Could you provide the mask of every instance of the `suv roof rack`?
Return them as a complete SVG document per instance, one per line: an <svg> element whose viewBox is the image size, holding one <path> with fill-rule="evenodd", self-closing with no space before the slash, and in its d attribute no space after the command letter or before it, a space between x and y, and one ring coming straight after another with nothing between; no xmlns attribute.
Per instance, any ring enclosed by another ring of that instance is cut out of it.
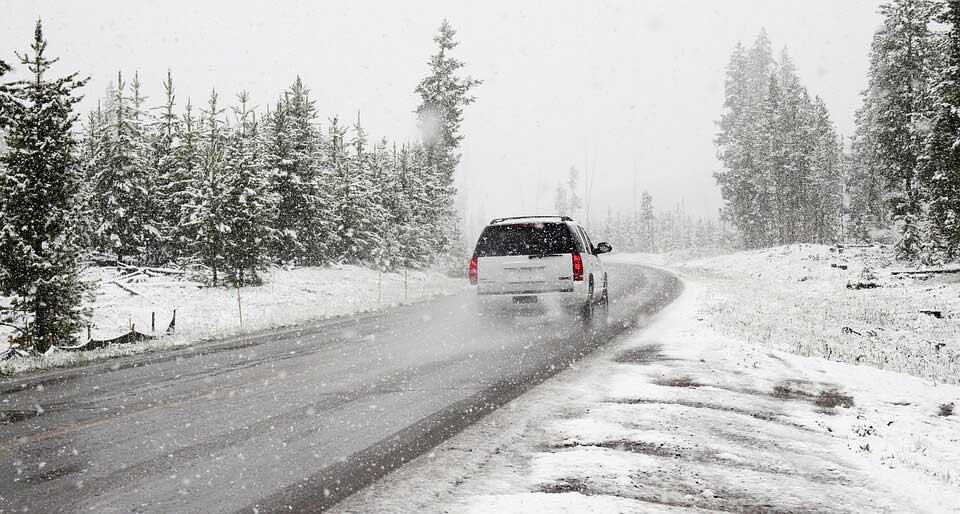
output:
<svg viewBox="0 0 960 514"><path fill-rule="evenodd" d="M519 216L511 217L495 218L488 224L492 224L499 223L504 221L513 220L535 218L556 218L562 221L574 221L571 217L567 216L551 215L529 215L527 216Z"/></svg>

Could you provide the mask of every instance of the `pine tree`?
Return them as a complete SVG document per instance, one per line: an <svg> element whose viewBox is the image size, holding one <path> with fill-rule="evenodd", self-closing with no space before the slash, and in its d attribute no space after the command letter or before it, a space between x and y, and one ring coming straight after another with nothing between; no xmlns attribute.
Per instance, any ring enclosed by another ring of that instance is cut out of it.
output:
<svg viewBox="0 0 960 514"><path fill-rule="evenodd" d="M160 156L155 151L155 141L158 135L154 129L155 123L145 106L147 98L142 95L138 73L135 73L131 86L131 124L136 135L136 161L139 168L137 179L138 186L134 191L139 194L135 206L140 227L141 246L139 254L141 261L150 264L160 264L164 259L164 238L161 207L159 165Z"/></svg>
<svg viewBox="0 0 960 514"><path fill-rule="evenodd" d="M839 215L841 195L838 179L839 149L834 130L822 102L812 100L802 83L786 50L782 51L779 64L772 58L770 41L762 30L753 47L748 52L738 43L726 71L724 111L718 123L720 129L715 141L723 169L715 174L725 205L722 219L731 221L738 232L743 245L749 248L788 243L828 240ZM684 215L674 218L671 223L688 234L696 234L696 221Z"/></svg>
<svg viewBox="0 0 960 514"><path fill-rule="evenodd" d="M931 120L917 129L925 137L923 175L928 177L928 193L930 201L930 225L927 236L929 250L927 260L953 260L960 256L960 0L948 0L946 10L938 17L938 21L949 26L941 44L942 67L932 90L933 104Z"/></svg>
<svg viewBox="0 0 960 514"><path fill-rule="evenodd" d="M880 7L885 20L872 41L869 75L869 86L864 95L864 109L870 111L860 118L871 123L863 127L865 140L872 142L874 163L886 180L892 201L891 213L901 227L901 238L897 245L900 255L908 257L917 255L921 245L920 225L923 216L921 194L922 184L918 175L918 166L924 134L917 130L917 123L928 108L925 91L933 61L937 58L930 22L939 8L935 0L894 0Z"/></svg>
<svg viewBox="0 0 960 514"><path fill-rule="evenodd" d="M9 91L9 87L0 82L0 135L2 135L3 131L10 122L14 108L14 101ZM0 58L0 79L13 68ZM0 146L0 152L4 148Z"/></svg>
<svg viewBox="0 0 960 514"><path fill-rule="evenodd" d="M274 199L270 196L267 181L259 151L258 125L255 114L250 110L248 93L243 92L238 95L239 107L234 109L237 122L231 131L225 147L222 209L225 228L221 233L223 240L223 265L227 275L227 280L239 287L260 284L259 273L267 266L271 231L270 222L274 216Z"/></svg>
<svg viewBox="0 0 960 514"><path fill-rule="evenodd" d="M811 204L815 201L820 192L813 189L813 173L811 161L814 151L813 108L807 89L802 85L785 47L779 62L780 85L782 89L783 101L782 108L779 114L779 128L783 142L784 161L782 170L777 173L776 187L779 200L777 226L783 228L778 243L782 244L813 240L813 225Z"/></svg>
<svg viewBox="0 0 960 514"><path fill-rule="evenodd" d="M406 228L403 192L399 171L396 165L396 149L394 145L392 154L388 149L388 143L384 138L374 146L368 158L368 163L371 185L371 196L380 212L373 227L378 245L370 251L369 262L381 270L393 270L409 267L403 257L402 242Z"/></svg>
<svg viewBox="0 0 960 514"><path fill-rule="evenodd" d="M811 156L811 173L808 194L804 194L805 208L807 213L804 217L808 222L810 233L804 240L824 244L828 244L837 241L842 204L842 182L843 160L842 148L829 116L826 105L820 97L815 97L812 107L812 121L810 133L814 134L813 149Z"/></svg>
<svg viewBox="0 0 960 514"><path fill-rule="evenodd" d="M557 183L554 195L554 208L559 215L569 215L570 211L570 202L568 196L567 190L562 183Z"/></svg>
<svg viewBox="0 0 960 514"><path fill-rule="evenodd" d="M224 170L224 156L226 137L222 115L224 111L218 103L218 94L213 90L208 101L207 109L202 112L202 130L198 144L199 165L198 174L188 190L188 201L185 206L188 215L184 225L191 227L195 234L195 239L191 240L191 253L194 260L211 269L213 284L218 284L225 264L224 249L225 234L229 231L224 210L225 197Z"/></svg>
<svg viewBox="0 0 960 514"><path fill-rule="evenodd" d="M149 183L147 153L139 102L125 95L126 84L119 72L117 85L114 91L109 116L111 127L103 132L103 149L96 167L94 198L97 203L97 237L103 249L115 253L118 260L130 259L135 260L140 259L145 249L144 227L148 224L144 202L148 194Z"/></svg>
<svg viewBox="0 0 960 514"><path fill-rule="evenodd" d="M869 241L872 232L887 225L889 221L886 197L887 184L879 166L876 151L877 146L873 140L873 130L867 128L873 126L875 122L871 117L874 111L865 106L856 112L856 131L851 142L851 152L847 159L846 189L849 197L849 208L851 236L861 241Z"/></svg>
<svg viewBox="0 0 960 514"><path fill-rule="evenodd" d="M458 73L465 63L451 56L450 52L458 45L455 32L448 21L444 19L434 40L439 50L429 60L430 73L417 86L415 91L422 99L416 111L423 141L427 167L434 183L431 201L436 207L438 227L444 229L444 238L441 242L441 251L449 251L460 245L453 202L456 191L454 187L454 174L460 159L459 148L462 141L461 126L463 119L463 109L475 101L470 91L482 82L469 76L463 77Z"/></svg>
<svg viewBox="0 0 960 514"><path fill-rule="evenodd" d="M353 263L363 262L370 252L381 245L374 228L380 214L372 195L372 186L366 171L366 156L365 152L366 136L359 124L355 127L353 140L349 143L352 149L347 148L347 130L335 116L329 122L327 161L334 176L334 194L338 225L336 234L338 243L335 252L339 259Z"/></svg>
<svg viewBox="0 0 960 514"><path fill-rule="evenodd" d="M400 236L400 244L404 267L422 267L431 263L438 252L440 237L436 230L438 224L432 213L429 191L429 178L426 172L426 158L424 148L419 145L408 147L404 144L399 155L398 170L404 204L402 221L404 228Z"/></svg>
<svg viewBox="0 0 960 514"><path fill-rule="evenodd" d="M657 251L657 239L654 233L654 227L655 219L652 195L646 191L642 191L640 203L640 215L639 220L640 224L639 231L643 236L640 242L639 251L653 253Z"/></svg>
<svg viewBox="0 0 960 514"><path fill-rule="evenodd" d="M282 262L295 262L314 265L332 261L331 249L336 243L333 233L333 213L328 188L328 174L323 164L322 141L316 121L316 108L309 96L309 91L298 77L269 118L266 129L265 162L270 174L271 191L278 197L277 217L273 225L277 231L273 253Z"/></svg>
<svg viewBox="0 0 960 514"><path fill-rule="evenodd" d="M732 55L726 72L724 112L719 122L720 131L715 141L720 150L720 159L725 168L714 175L721 189L721 193L727 205L727 214L740 231L746 248L755 248L768 244L767 225L771 215L766 202L768 192L760 162L764 155L760 148L762 136L767 135L760 129L763 103L769 93L769 84L772 60L769 40L765 32L761 32L751 50L747 51L738 43Z"/></svg>
<svg viewBox="0 0 960 514"><path fill-rule="evenodd" d="M58 60L47 58L42 26L38 20L31 47L33 54L20 56L20 62L29 68L31 79L5 84L4 89L14 100L3 106L8 125L6 136L8 151L0 159L0 218L3 224L0 234L0 284L4 295L12 297L12 309L26 314L29 324L24 335L33 340L37 350L43 352L53 343L71 340L84 323L86 313L82 306L85 287L79 278L81 243L77 200L80 189L81 169L76 154L78 144L71 131L78 118L72 111L81 98L74 93L87 81L78 79L76 73L57 79L48 79L49 68Z"/></svg>
<svg viewBox="0 0 960 514"><path fill-rule="evenodd" d="M179 233L180 209L183 199L183 193L190 181L190 177L183 174L185 168L181 166L177 154L180 143L180 120L175 112L176 98L172 77L172 73L168 70L166 78L163 83L164 97L163 105L159 107L159 112L151 141L153 162L152 167L156 182L153 197L156 204L155 217L162 247L155 261L170 261L180 256L176 239Z"/></svg>
<svg viewBox="0 0 960 514"><path fill-rule="evenodd" d="M760 214L758 221L760 225L757 230L762 246L768 246L785 243L784 231L786 214L785 209L785 194L783 190L788 154L788 135L782 132L784 125L782 116L785 109L782 88L775 75L770 75L768 83L768 93L762 105L758 137L760 153L757 158L759 165L753 180L759 194L754 205Z"/></svg>
<svg viewBox="0 0 960 514"><path fill-rule="evenodd" d="M80 195L78 203L80 211L80 230L83 237L83 247L88 248L97 248L96 230L98 226L97 221L98 215L95 198L95 181L98 171L98 165L101 161L104 149L103 144L105 140L104 133L108 128L107 119L98 102L97 110L88 113L86 123L83 124L79 156L82 177Z"/></svg>
<svg viewBox="0 0 960 514"><path fill-rule="evenodd" d="M201 121L194 113L192 102L188 99L179 123L174 126L176 144L173 148L173 175L165 184L163 194L165 201L165 216L172 224L175 219L175 225L169 228L171 235L167 250L173 259L180 260L191 257L193 242L197 240L197 226L190 221L192 206L194 186L202 180L201 167L201 140L200 129Z"/></svg>
<svg viewBox="0 0 960 514"><path fill-rule="evenodd" d="M349 245L350 252L343 257L356 262L370 262L373 255L382 249L384 242L378 232L378 228L386 216L386 211L381 203L382 198L377 196L374 173L380 172L375 168L374 157L367 149L367 132L362 128L359 116L353 128L353 155L350 161L350 172L354 190L355 218L353 228L353 244Z"/></svg>
<svg viewBox="0 0 960 514"><path fill-rule="evenodd" d="M568 207L570 216L576 216L577 211L583 207L583 203L577 192L579 181L579 171L574 167L572 165L568 172L567 182L568 194L567 196L569 203Z"/></svg>

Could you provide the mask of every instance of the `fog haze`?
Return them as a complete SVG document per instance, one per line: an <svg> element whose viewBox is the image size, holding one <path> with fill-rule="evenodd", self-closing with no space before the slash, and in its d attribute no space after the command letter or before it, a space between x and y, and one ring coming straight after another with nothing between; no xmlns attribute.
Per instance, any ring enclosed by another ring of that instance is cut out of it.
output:
<svg viewBox="0 0 960 514"><path fill-rule="evenodd" d="M400 141L417 139L415 85L427 72L426 60L434 50L432 38L444 17L458 30L457 55L466 63L465 72L485 82L476 90L477 101L465 111L463 155L459 179L469 231L492 216L553 211L553 190L572 165L594 178L590 219L595 222L608 211L632 207L634 188L651 191L658 209L680 205L696 216L714 216L722 203L711 173L719 166L712 141L721 107L724 67L737 40L749 45L763 26L777 51L787 46L808 89L824 98L841 133L849 136L865 79L870 38L879 21L878 2L860 0L791 2L746 1L728 2L670 1L628 2L177 2L132 4L128 2L13 2L0 26L0 46L9 60L12 49L27 49L36 17L43 19L51 53L61 57L59 72L78 71L91 77L82 108L91 109L120 69L129 77L137 70L151 104L159 103L161 80L169 67L173 71L180 107L189 98L201 105L213 87L229 102L239 90L249 90L260 109L275 101L298 74L312 90L322 122L334 114L352 122L359 115L370 135Z"/></svg>

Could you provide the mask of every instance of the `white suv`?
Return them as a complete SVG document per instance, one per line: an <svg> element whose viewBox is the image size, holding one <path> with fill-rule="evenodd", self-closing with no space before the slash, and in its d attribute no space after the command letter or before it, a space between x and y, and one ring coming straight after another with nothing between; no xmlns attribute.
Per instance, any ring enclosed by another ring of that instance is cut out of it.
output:
<svg viewBox="0 0 960 514"><path fill-rule="evenodd" d="M606 310L608 298L608 279L598 255L612 251L611 246L603 241L594 247L585 231L570 218L565 216L535 216L495 219L481 232L469 268L470 283L477 286L477 293L484 303L543 304L576 308L585 321L591 320L597 307Z"/></svg>

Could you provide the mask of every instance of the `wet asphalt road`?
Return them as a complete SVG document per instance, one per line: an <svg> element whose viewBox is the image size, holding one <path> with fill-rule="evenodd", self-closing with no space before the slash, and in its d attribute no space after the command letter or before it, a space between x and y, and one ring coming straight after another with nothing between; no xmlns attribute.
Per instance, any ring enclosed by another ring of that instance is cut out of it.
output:
<svg viewBox="0 0 960 514"><path fill-rule="evenodd" d="M578 321L559 315L477 316L473 295L468 293L349 319L338 319L175 351L124 358L80 368L32 374L0 382L0 512L316 512L330 506L415 457L604 344L674 299L681 287L675 277L655 269L625 265L610 265L610 323L606 328L586 331Z"/></svg>

